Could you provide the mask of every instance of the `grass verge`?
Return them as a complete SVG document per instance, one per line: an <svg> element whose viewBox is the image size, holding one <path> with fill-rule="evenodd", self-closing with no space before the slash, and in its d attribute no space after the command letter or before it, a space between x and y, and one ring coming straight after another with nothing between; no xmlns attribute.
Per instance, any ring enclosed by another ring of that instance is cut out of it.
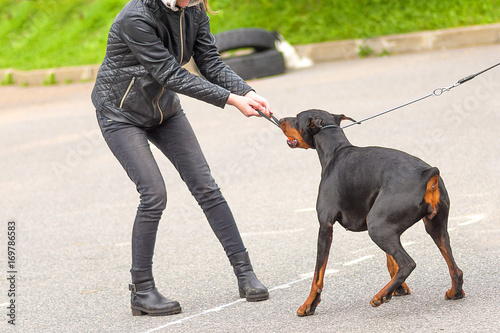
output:
<svg viewBox="0 0 500 333"><path fill-rule="evenodd" d="M231 0L210 0L212 8L220 12L216 15L212 15L211 25L214 33L237 28L256 27L279 31L291 44L303 44L357 38L364 38L401 33L500 22L500 0L351 0L311 0L307 1L269 0L237 1ZM107 33L114 18L127 1L122 0L0 0L0 68L12 68L24 70L92 64L100 63L105 53Z"/></svg>

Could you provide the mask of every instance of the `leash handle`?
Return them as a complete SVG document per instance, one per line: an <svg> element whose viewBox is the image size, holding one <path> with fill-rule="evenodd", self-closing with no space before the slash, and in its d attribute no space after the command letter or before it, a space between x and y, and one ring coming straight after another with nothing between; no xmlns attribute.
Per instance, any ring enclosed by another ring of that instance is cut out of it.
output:
<svg viewBox="0 0 500 333"><path fill-rule="evenodd" d="M257 109L253 109L257 112L263 117L278 127L280 127L279 122L279 121L275 116L271 114L271 117L269 117L259 110Z"/></svg>

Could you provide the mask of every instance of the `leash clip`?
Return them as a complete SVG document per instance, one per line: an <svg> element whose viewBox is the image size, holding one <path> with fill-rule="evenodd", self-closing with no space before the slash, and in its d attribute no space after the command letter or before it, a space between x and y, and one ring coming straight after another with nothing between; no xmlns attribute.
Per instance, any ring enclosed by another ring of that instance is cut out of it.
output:
<svg viewBox="0 0 500 333"><path fill-rule="evenodd" d="M451 90L451 89L456 87L460 85L462 83L459 81L448 87L438 88L434 90L432 94L435 96L439 96L443 94L443 93Z"/></svg>

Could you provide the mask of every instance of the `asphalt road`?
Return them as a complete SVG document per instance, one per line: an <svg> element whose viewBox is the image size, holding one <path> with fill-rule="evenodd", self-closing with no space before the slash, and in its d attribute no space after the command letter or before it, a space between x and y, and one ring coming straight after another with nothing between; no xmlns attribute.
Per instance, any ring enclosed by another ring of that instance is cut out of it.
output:
<svg viewBox="0 0 500 333"><path fill-rule="evenodd" d="M314 209L321 168L314 150L290 150L282 133L262 118L247 119L232 107L222 110L182 96L184 108L193 125L215 176L235 215L258 276L270 289L270 301L250 303L240 300L231 267L201 211L168 161L155 150L168 187L168 206L160 225L154 262L157 285L164 294L181 302L183 313L168 317L131 317L129 306L130 235L139 195L100 136L90 98L91 84L30 88L0 87L0 277L0 332L10 332L13 328L8 322L11 283L6 278L8 221L15 222L16 327L19 332L432 332L496 332L500 329L499 282L500 265L499 186L500 69L497 68L451 91L346 130L352 144L385 146L407 151L440 168L452 201L449 229L455 258L464 273L465 300L445 301L444 294L451 284L445 262L420 221L403 235L403 244L418 265L407 281L413 293L373 309L368 302L389 280L384 255L364 233L347 232L336 224L322 302L313 317L299 318L294 314L309 293L316 252L317 222ZM500 45L465 49L317 64L313 67L251 82L257 91L268 98L277 117L292 115L309 108L321 108L359 119L432 92L434 88L448 86L463 77L499 62Z"/></svg>

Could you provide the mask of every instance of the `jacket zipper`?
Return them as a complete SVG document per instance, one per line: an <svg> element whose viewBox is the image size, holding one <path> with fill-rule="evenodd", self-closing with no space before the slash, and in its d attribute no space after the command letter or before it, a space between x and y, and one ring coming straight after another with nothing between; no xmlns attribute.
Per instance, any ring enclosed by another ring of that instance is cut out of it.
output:
<svg viewBox="0 0 500 333"><path fill-rule="evenodd" d="M161 124L163 122L163 118L164 118L163 112L159 104L160 99L163 94L165 90L164 86L163 88L162 86L162 90L157 100L157 106L160 113L160 120L159 124Z"/></svg>
<svg viewBox="0 0 500 333"><path fill-rule="evenodd" d="M120 103L120 106L118 107L122 108L125 100L130 91L132 87L135 82L136 77L133 77L123 97Z"/></svg>
<svg viewBox="0 0 500 333"><path fill-rule="evenodd" d="M180 63L181 65L183 60L184 46L183 26L184 8L181 9L180 21L179 26L180 24L180 30L181 50L181 54ZM162 87L162 90L159 97L158 96L157 105L158 109L160 113L161 118L160 119L160 124L163 122L164 116L163 112L159 104L159 102L166 88Z"/></svg>
<svg viewBox="0 0 500 333"><path fill-rule="evenodd" d="M182 66L183 59L184 45L183 28L183 24L184 10L186 9L182 8L181 10L180 23L180 30L181 48L181 54L180 63Z"/></svg>

